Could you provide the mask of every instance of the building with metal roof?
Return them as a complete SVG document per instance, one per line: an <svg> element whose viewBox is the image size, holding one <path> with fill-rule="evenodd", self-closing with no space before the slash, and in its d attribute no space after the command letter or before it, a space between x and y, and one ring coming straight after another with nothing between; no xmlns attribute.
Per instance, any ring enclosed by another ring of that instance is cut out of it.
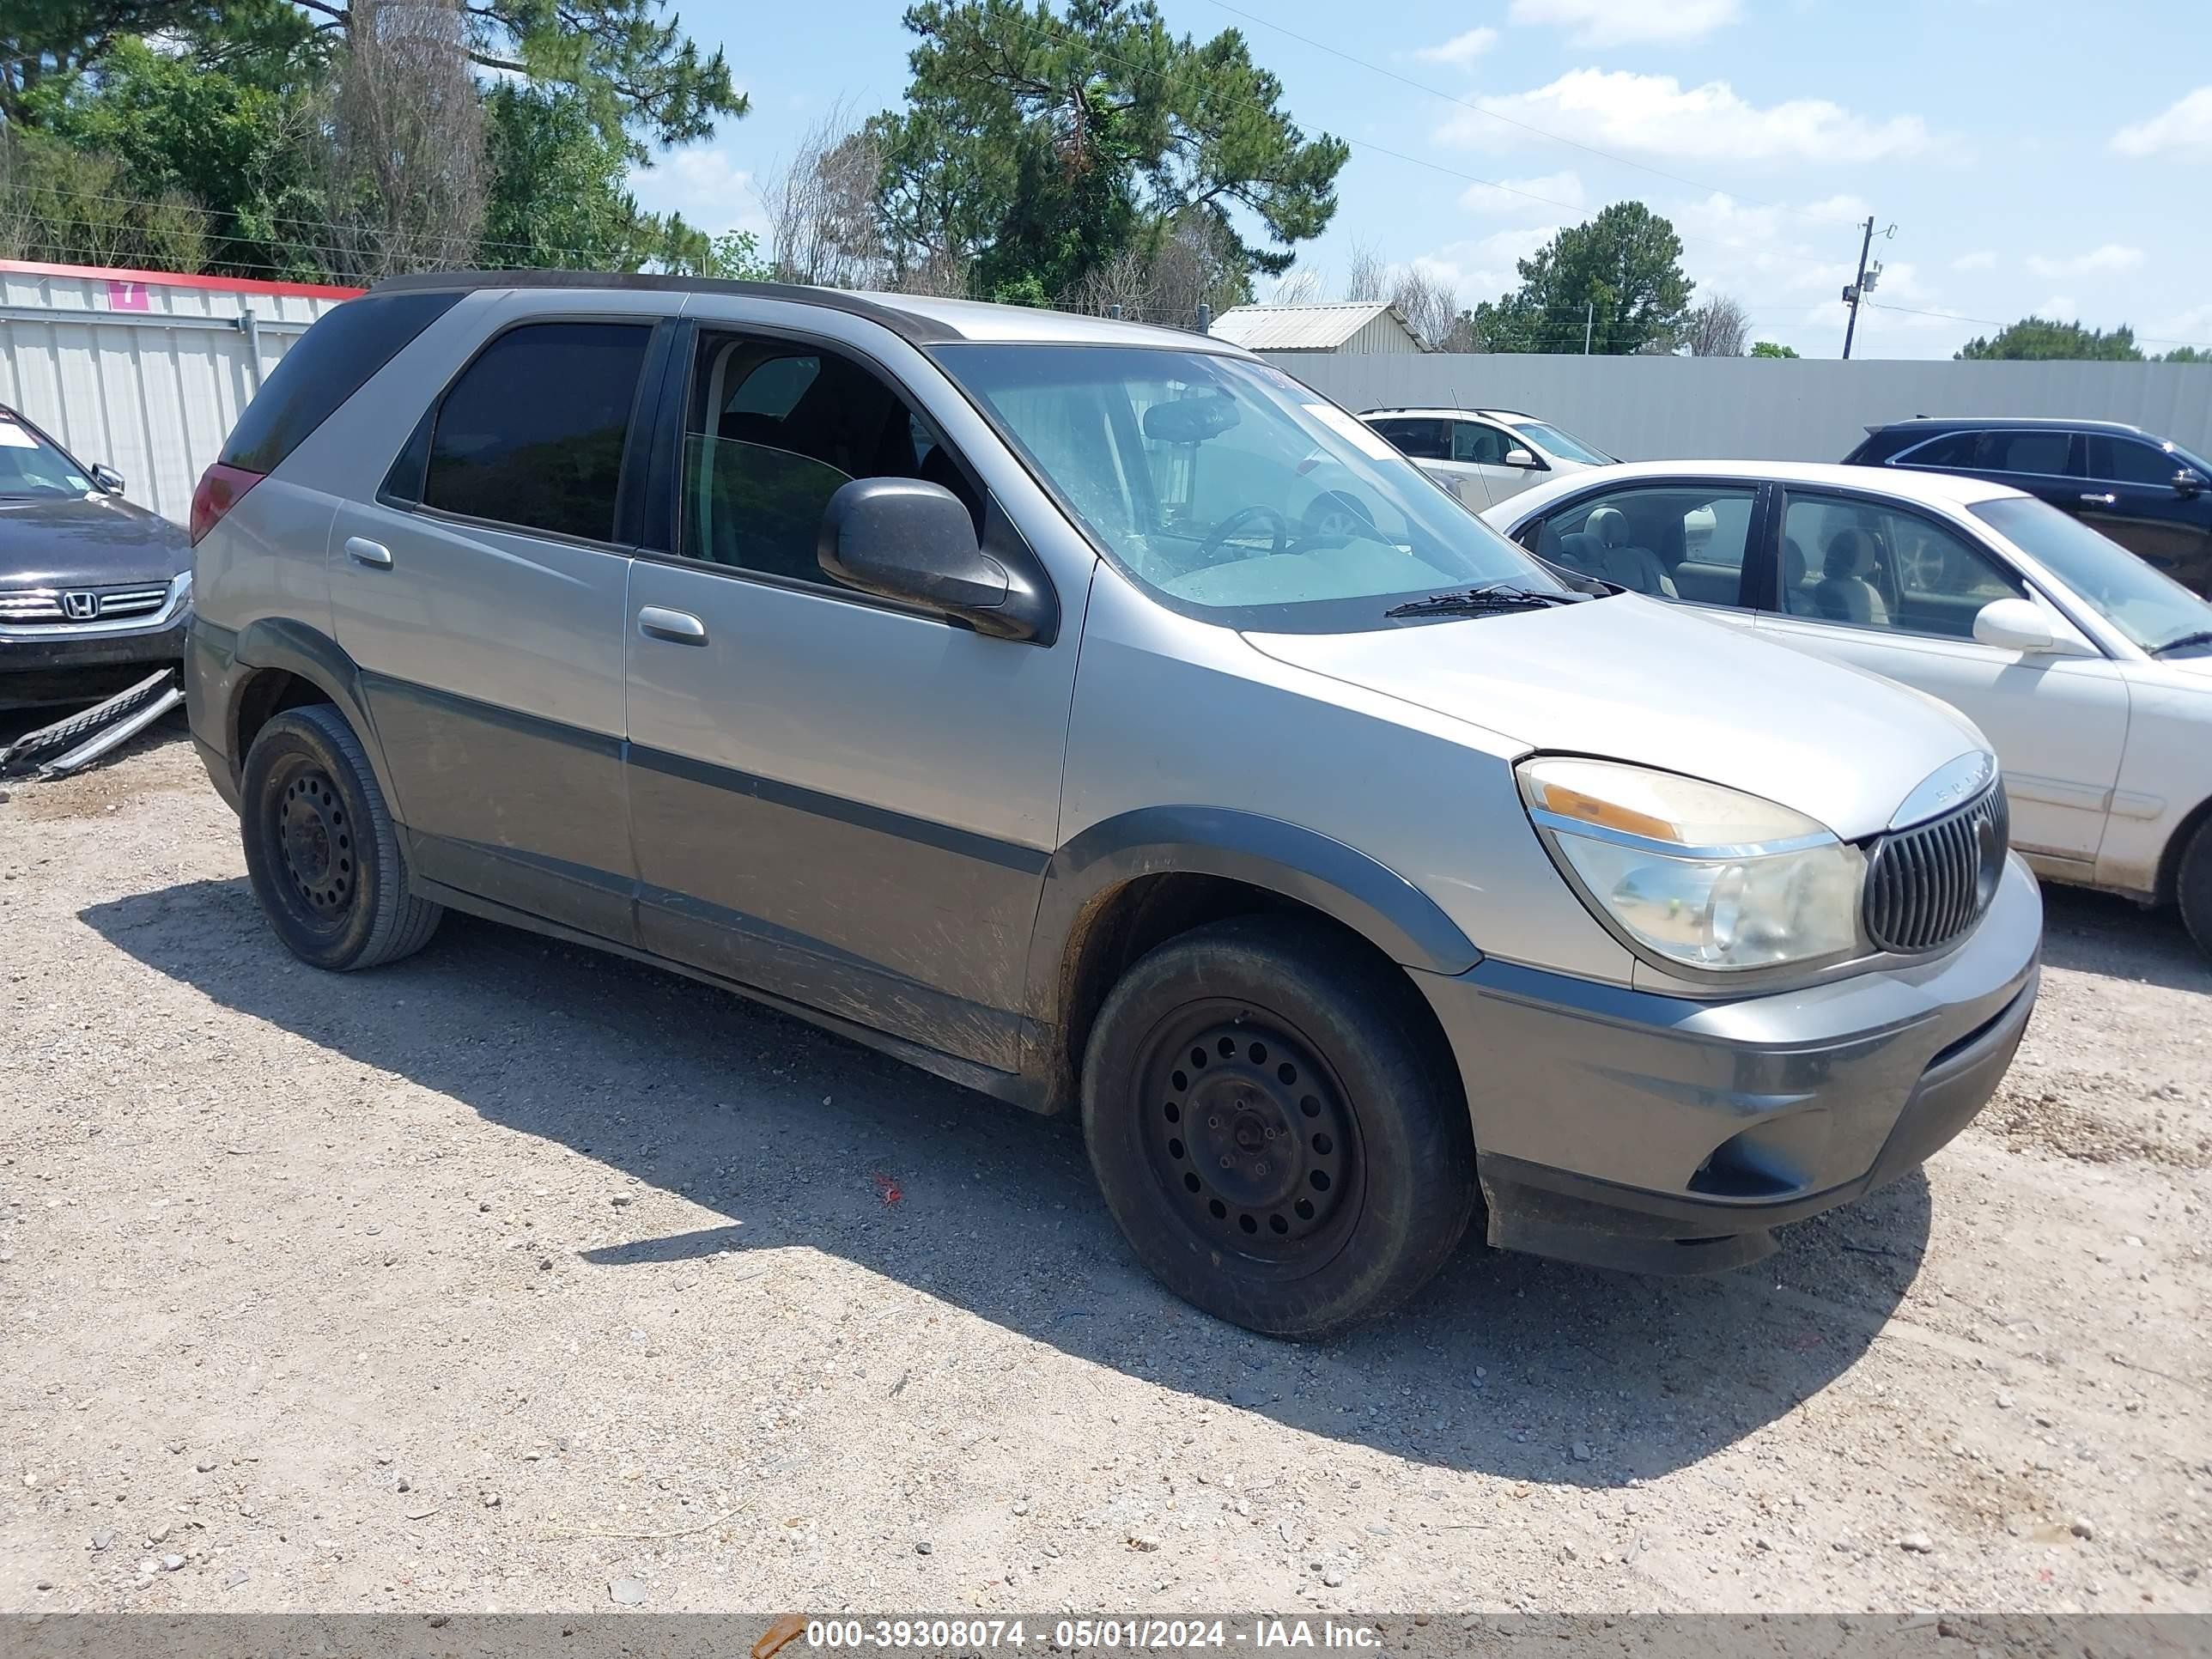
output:
<svg viewBox="0 0 2212 1659"><path fill-rule="evenodd" d="M1425 349L1395 306L1382 301L1256 304L1232 307L1216 319L1209 330L1212 336L1254 351L1312 353L1338 356L1416 355Z"/></svg>

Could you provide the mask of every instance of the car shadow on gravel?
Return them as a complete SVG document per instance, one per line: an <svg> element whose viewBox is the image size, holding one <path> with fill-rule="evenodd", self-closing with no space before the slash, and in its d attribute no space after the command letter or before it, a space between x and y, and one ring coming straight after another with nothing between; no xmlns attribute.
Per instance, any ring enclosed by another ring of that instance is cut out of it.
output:
<svg viewBox="0 0 2212 1659"><path fill-rule="evenodd" d="M2046 884L2043 889L2045 914L2045 958L2047 965L2180 990L2212 992L2212 961L2196 947L2175 907L2149 909L2120 896Z"/></svg>
<svg viewBox="0 0 2212 1659"><path fill-rule="evenodd" d="M832 1254L1066 1353L1300 1430L1421 1462L1533 1481L1611 1486L1666 1473L1740 1440L1820 1390L1866 1350L1913 1279L1929 1235L1929 1191L1917 1171L1878 1194L1788 1231L1775 1257L1725 1279L1676 1280L1605 1273L1498 1254L1472 1240L1406 1311L1334 1343L1304 1346L1262 1340L1196 1314L1161 1289L1133 1261L1097 1195L1073 1126L1001 1105L713 988L624 960L454 915L422 955L368 975L323 975L294 963L265 926L243 878L185 883L87 908L81 919L124 952L227 1007L435 1091L495 1125L557 1141L715 1213L710 1224L574 1253L584 1272L650 1273L658 1265L799 1246Z"/></svg>

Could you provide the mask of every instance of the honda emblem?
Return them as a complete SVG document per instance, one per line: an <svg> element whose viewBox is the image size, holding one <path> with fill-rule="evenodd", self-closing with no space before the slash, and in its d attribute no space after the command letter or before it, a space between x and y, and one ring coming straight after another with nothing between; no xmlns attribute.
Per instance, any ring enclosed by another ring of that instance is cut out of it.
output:
<svg viewBox="0 0 2212 1659"><path fill-rule="evenodd" d="M89 621L97 617L100 610L100 601L98 593L87 591L64 592L61 596L61 606L65 617L73 621Z"/></svg>

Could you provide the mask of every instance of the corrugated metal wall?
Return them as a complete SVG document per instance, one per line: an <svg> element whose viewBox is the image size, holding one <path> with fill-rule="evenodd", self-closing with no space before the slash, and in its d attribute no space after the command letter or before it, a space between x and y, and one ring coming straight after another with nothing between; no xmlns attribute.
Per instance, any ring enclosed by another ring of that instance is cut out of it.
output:
<svg viewBox="0 0 2212 1659"><path fill-rule="evenodd" d="M1353 410L1387 405L1430 404L1506 407L1536 415L1627 459L1730 458L1839 460L1873 424L1917 415L2042 416L2131 421L2201 455L2212 456L2212 366L2194 364L1709 359L1522 355L1324 356L1300 353L1272 356L1276 365Z"/></svg>
<svg viewBox="0 0 2212 1659"><path fill-rule="evenodd" d="M192 488L269 368L314 319L349 295L349 290L262 283L222 284L214 279L162 279L151 274L0 262L0 399L54 436L86 464L104 462L125 474L127 497L182 523L187 518ZM252 337L240 325L248 312L254 320Z"/></svg>

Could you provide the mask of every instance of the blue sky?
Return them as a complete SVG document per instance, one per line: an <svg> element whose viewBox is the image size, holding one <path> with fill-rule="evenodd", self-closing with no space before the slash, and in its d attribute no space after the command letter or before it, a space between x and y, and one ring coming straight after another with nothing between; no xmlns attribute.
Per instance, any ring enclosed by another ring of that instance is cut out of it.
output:
<svg viewBox="0 0 2212 1659"><path fill-rule="evenodd" d="M2031 311L2136 328L2148 349L2212 343L2212 64L2201 0L1489 0L1357 7L1327 0L1160 0L1170 26L1203 39L1234 26L1285 86L1285 105L1304 126L1351 141L1336 220L1300 257L1333 290L1357 247L1442 275L1469 305L1512 286L1515 259L1611 201L1638 198L1674 221L1699 295L1728 293L1751 312L1754 332L1814 356L1838 354L1860 221L1874 214L1882 276L1860 324L1856 356L1946 357L1969 337ZM860 116L901 100L909 43L895 0L818 0L805 4L677 0L687 29L724 49L754 108L707 143L667 155L633 181L641 201L714 229L762 223L756 181L773 176L807 128L841 103Z"/></svg>

